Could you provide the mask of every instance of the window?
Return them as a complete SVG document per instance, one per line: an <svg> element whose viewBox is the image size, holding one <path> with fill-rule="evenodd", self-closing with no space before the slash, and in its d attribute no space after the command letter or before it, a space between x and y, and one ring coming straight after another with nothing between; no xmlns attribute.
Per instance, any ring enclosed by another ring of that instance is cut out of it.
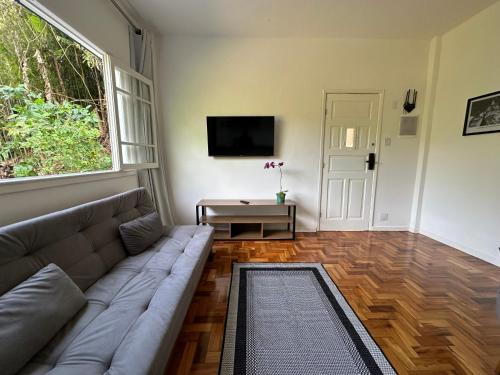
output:
<svg viewBox="0 0 500 375"><path fill-rule="evenodd" d="M23 0L24 6L10 0L0 0L0 126L0 179L124 169L157 167L154 99L152 82L117 63L70 27L32 0Z"/></svg>
<svg viewBox="0 0 500 375"><path fill-rule="evenodd" d="M114 73L113 82L114 85L113 90L114 94L113 99L117 113L116 120L118 124L117 129L117 145L120 163L123 168L154 168L158 166L157 158L156 134L154 125L155 123L155 110L153 100L153 89L152 82L139 74L129 69L116 66L112 60L110 60L111 69Z"/></svg>
<svg viewBox="0 0 500 375"><path fill-rule="evenodd" d="M355 148L355 142L356 132L356 128L346 128L345 147L348 148Z"/></svg>

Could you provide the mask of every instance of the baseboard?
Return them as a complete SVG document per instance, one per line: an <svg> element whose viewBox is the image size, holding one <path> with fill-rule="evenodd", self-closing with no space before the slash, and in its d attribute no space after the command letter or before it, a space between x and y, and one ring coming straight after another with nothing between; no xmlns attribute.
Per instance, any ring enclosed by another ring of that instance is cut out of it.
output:
<svg viewBox="0 0 500 375"><path fill-rule="evenodd" d="M369 229L372 231L407 231L410 229L406 226L373 226Z"/></svg>
<svg viewBox="0 0 500 375"><path fill-rule="evenodd" d="M409 231L409 228L406 226L374 226L369 229L371 231ZM301 227L297 227L296 232L321 232L315 229L317 228L315 228Z"/></svg>
<svg viewBox="0 0 500 375"><path fill-rule="evenodd" d="M410 227L408 229L409 232L417 234L419 233L419 228L416 226L411 226L410 224Z"/></svg>
<svg viewBox="0 0 500 375"><path fill-rule="evenodd" d="M317 232L316 228L314 228L298 226L296 229L296 232L309 232L307 233L313 232Z"/></svg>
<svg viewBox="0 0 500 375"><path fill-rule="evenodd" d="M434 233L420 229L419 233L432 239L447 245L484 261L494 265L500 268L500 259L493 257L490 255L476 250L464 245L448 239Z"/></svg>

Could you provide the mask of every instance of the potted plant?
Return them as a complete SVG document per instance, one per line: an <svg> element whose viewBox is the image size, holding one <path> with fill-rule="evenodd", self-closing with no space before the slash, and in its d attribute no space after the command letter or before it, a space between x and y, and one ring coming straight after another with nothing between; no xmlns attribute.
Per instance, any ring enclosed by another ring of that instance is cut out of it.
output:
<svg viewBox="0 0 500 375"><path fill-rule="evenodd" d="M283 190L282 185L282 180L283 174L282 169L284 165L284 162L279 162L277 163L273 161L269 162L265 162L264 169L277 168L279 168L280 174L280 190L276 195L276 200L277 204L284 204L286 196L286 194L288 190Z"/></svg>

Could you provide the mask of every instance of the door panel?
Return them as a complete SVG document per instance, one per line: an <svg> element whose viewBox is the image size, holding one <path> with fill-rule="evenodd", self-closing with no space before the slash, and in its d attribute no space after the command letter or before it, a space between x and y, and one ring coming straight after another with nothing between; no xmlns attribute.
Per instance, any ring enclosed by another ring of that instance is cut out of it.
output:
<svg viewBox="0 0 500 375"><path fill-rule="evenodd" d="M322 195L321 200L320 230L368 230L373 179L374 171L368 170L367 166L368 154L376 150L378 128L380 94L327 94L327 112L325 116Z"/></svg>
<svg viewBox="0 0 500 375"><path fill-rule="evenodd" d="M368 98L365 100L358 98L349 99L347 98L343 99L339 99L332 103L333 109L331 117L340 118L345 117L349 119L358 118L362 119L367 118L371 119L372 111L372 102L370 98ZM337 95L354 95L352 94L334 94ZM358 95L366 95L364 94L355 94Z"/></svg>
<svg viewBox="0 0 500 375"><path fill-rule="evenodd" d="M364 197L366 192L365 189L366 180L362 179L350 179L349 182L348 200L347 213L347 219L362 219L364 211Z"/></svg>
<svg viewBox="0 0 500 375"><path fill-rule="evenodd" d="M330 132L330 148L335 149L341 149L342 142L341 138L342 136L341 131L342 129L338 127L333 127L333 126L329 128Z"/></svg>
<svg viewBox="0 0 500 375"><path fill-rule="evenodd" d="M329 172L364 172L366 166L366 162L364 156L338 156L330 155Z"/></svg>
<svg viewBox="0 0 500 375"><path fill-rule="evenodd" d="M344 192L343 194L344 186L344 179L330 179L328 182L328 192L327 190L328 204L327 217L330 219L342 219Z"/></svg>

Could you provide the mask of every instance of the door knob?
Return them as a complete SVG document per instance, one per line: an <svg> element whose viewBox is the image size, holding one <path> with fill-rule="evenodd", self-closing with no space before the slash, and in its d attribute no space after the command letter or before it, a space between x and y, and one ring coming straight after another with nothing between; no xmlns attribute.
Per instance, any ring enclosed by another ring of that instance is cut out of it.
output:
<svg viewBox="0 0 500 375"><path fill-rule="evenodd" d="M375 168L375 164L376 160L375 157L375 153L369 153L368 156L368 160L366 160L366 163L368 163L368 170L374 170Z"/></svg>

